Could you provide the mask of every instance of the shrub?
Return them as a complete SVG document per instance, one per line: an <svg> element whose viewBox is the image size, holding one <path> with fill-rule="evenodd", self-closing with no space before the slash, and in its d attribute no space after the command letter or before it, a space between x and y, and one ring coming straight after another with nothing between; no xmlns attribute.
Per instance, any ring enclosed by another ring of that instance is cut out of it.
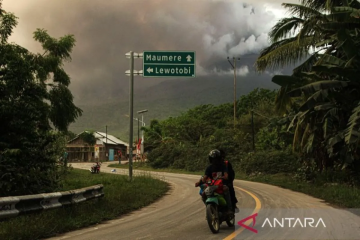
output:
<svg viewBox="0 0 360 240"><path fill-rule="evenodd" d="M238 166L240 168L239 170L249 175L253 173L259 173L259 172L267 174L286 173L295 173L300 166L299 157L295 154L288 151L272 151L268 152L262 151L264 152L260 152L250 153L242 158Z"/></svg>
<svg viewBox="0 0 360 240"><path fill-rule="evenodd" d="M316 162L312 159L307 159L303 161L303 165L299 168L294 178L298 181L305 181L315 183L319 185L328 184L345 184L354 186L358 186L360 184L360 180L359 175L354 173L351 169L331 169L331 168L320 171L317 169Z"/></svg>

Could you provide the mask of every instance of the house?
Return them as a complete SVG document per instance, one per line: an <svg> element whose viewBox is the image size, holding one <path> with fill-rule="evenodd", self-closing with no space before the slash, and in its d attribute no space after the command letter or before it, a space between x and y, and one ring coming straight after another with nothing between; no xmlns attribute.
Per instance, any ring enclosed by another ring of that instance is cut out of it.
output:
<svg viewBox="0 0 360 240"><path fill-rule="evenodd" d="M125 159L128 152L129 144L117 138L112 135L106 133L95 131L93 134L96 140L95 146L89 146L89 144L84 141L81 135L87 131L84 131L76 136L75 138L70 140L66 145L67 157L67 162L74 162L79 161L83 162L90 161L118 161L120 155L121 159Z"/></svg>

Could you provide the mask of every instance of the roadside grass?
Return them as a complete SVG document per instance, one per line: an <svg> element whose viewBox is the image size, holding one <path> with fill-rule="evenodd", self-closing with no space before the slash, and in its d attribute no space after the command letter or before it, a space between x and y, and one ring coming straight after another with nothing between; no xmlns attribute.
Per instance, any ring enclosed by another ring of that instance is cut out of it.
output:
<svg viewBox="0 0 360 240"><path fill-rule="evenodd" d="M351 187L345 184L333 183L328 183L320 179L315 183L301 182L294 179L293 175L281 173L278 174L266 175L248 176L244 173L240 172L236 172L236 179L264 183L307 194L314 197L321 199L328 203L339 207L352 208L360 208L360 187ZM201 176L204 172L192 172L179 169L171 169L167 168L161 169L154 169L146 163L141 163L133 162L133 170L142 170L146 171L178 173L197 175ZM128 164L113 164L108 167L121 168L128 168Z"/></svg>
<svg viewBox="0 0 360 240"><path fill-rule="evenodd" d="M128 176L106 173L92 174L87 170L72 169L67 176L62 191L81 188L99 184L104 184L104 197L98 200L96 199L91 200L67 207L49 210L33 214L20 216L0 222L0 239L13 240L27 240L51 237L57 234L66 232L89 226L107 220L115 219L122 215L141 208L155 201L164 195L169 189L168 183L151 177L149 173L134 177L132 182L128 182Z"/></svg>
<svg viewBox="0 0 360 240"><path fill-rule="evenodd" d="M162 172L175 173L182 174L199 175L199 177L204 174L205 170L205 168L203 172L199 171L186 171L186 170L170 168L158 169L153 168L146 163L137 162L133 162L133 170L139 170L153 172ZM111 164L107 167L114 168L128 169L129 167L128 163L126 164Z"/></svg>
<svg viewBox="0 0 360 240"><path fill-rule="evenodd" d="M327 183L320 178L316 183L300 182L294 179L292 174L288 174L278 173L280 174L268 175L261 175L242 178L245 180L269 184L272 185L277 186L306 194L323 200L328 203L339 207L350 208L360 208L360 188L351 186L345 184L337 183Z"/></svg>

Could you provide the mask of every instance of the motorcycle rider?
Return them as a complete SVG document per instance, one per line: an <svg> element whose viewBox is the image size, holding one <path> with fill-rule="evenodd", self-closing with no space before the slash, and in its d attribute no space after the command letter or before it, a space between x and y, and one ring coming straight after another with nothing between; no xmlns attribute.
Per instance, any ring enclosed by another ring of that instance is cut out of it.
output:
<svg viewBox="0 0 360 240"><path fill-rule="evenodd" d="M228 171L228 169L222 159L220 151L216 149L213 150L209 152L209 159L210 165L206 168L204 176L196 183L195 184L196 187L202 184L207 182L208 178L214 180L218 179L222 179L224 184L223 188L224 192L224 196L228 207L228 211L227 213L228 215L232 215L234 214L232 206L230 194L228 185L227 187L226 184L226 180L227 182L229 176Z"/></svg>
<svg viewBox="0 0 360 240"><path fill-rule="evenodd" d="M226 154L224 150L223 149L219 149L223 162L227 165L229 173L229 179L227 185L229 188L229 190L231 198L233 209L235 211L238 209L236 205L236 204L238 201L236 197L236 196L233 183L235 178L235 172L233 168L231 163L229 161L225 160Z"/></svg>
<svg viewBox="0 0 360 240"><path fill-rule="evenodd" d="M96 161L95 163L91 168L91 172L95 173L99 173L100 171L101 162Z"/></svg>

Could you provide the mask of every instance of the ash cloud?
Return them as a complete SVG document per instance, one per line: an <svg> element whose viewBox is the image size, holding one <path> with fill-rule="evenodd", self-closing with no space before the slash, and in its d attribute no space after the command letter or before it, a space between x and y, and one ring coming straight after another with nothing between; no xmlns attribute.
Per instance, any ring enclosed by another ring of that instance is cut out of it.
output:
<svg viewBox="0 0 360 240"><path fill-rule="evenodd" d="M12 12L19 17L19 23L12 36L11 40L35 52L41 51L41 46L32 39L32 33L38 28L45 28L51 36L58 37L68 34L74 34L76 39L76 45L72 54L72 62L64 65L72 80L71 89L77 101L84 101L90 99L101 102L126 97L128 92L128 78L124 72L129 69L129 60L125 58L125 54L131 50L137 52L148 50L183 50L196 51L197 61L197 75L202 77L225 76L233 73L226 58L234 56L242 58L238 66L237 74L246 77L252 70L252 66L260 50L268 45L268 39L267 34L276 21L284 15L279 0L272 1L270 5L264 1L253 1L177 0L135 0L131 1L73 0L69 1L55 0L34 0L30 1L18 0L3 0L3 6L6 11ZM165 79L144 79L140 77L135 77L135 89L145 89L159 83ZM135 69L142 70L142 60L135 60ZM287 2L299 2L292 0Z"/></svg>

